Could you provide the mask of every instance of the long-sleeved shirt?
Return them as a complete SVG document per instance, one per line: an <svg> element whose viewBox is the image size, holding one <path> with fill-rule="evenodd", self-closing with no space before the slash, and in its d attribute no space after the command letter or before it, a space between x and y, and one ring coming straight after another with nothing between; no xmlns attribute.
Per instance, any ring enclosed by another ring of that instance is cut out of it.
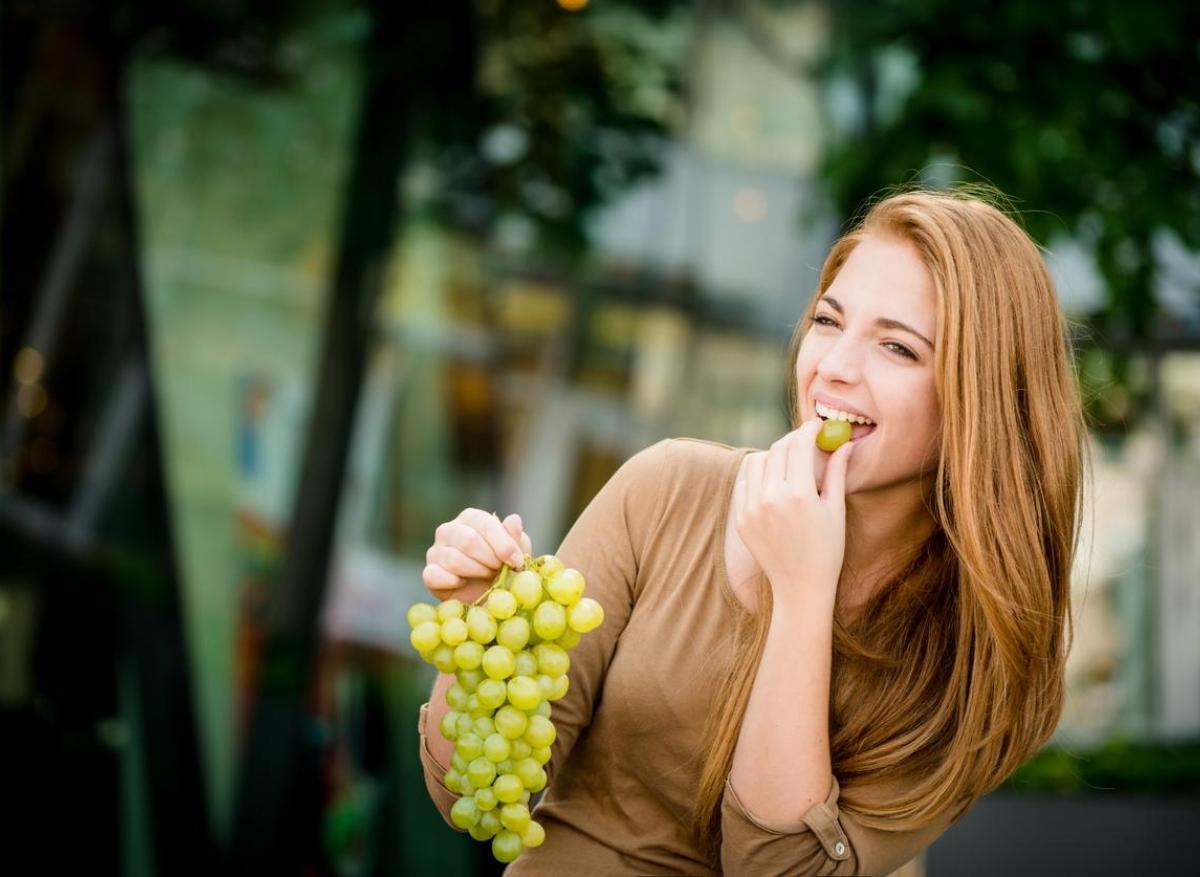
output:
<svg viewBox="0 0 1200 877"><path fill-rule="evenodd" d="M727 513L740 460L756 449L688 438L663 440L635 454L621 466L576 520L556 553L565 565L578 569L586 578L586 594L602 603L606 620L570 652L569 691L551 710L558 733L547 769L551 780L533 815L547 830L544 844L526 851L504 872L510 877L574 874L790 875L887 875L917 854L949 827L949 818L916 831L890 832L866 827L838 808L839 786L835 775L827 798L786 822L766 822L748 811L727 779L721 809L722 839L719 862L707 859L691 837L689 826L703 759L703 729L717 689L732 662L734 643L729 635L739 609L726 572L724 545ZM425 739L428 704L421 707L418 725L421 757L429 795L447 821L456 796L441 784L446 768L435 760Z"/></svg>

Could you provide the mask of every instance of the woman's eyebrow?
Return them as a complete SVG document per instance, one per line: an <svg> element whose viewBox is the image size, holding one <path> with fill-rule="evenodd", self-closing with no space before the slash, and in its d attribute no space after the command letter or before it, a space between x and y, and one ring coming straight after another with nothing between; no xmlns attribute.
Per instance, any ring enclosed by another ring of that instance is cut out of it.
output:
<svg viewBox="0 0 1200 877"><path fill-rule="evenodd" d="M910 326L900 321L890 318L882 317L876 319L875 324L884 328L903 330L921 339L931 350L935 349L933 343L925 336ZM835 298L826 295L821 297L820 301L827 303L839 313L844 315L844 308Z"/></svg>

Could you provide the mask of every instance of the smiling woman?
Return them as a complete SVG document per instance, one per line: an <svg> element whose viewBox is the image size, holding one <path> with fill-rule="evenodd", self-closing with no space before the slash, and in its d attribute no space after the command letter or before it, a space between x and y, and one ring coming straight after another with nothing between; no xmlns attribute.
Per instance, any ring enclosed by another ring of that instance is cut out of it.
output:
<svg viewBox="0 0 1200 877"><path fill-rule="evenodd" d="M816 453L814 479L822 496L845 490L845 527L832 624L826 775L833 774L841 823L882 845L926 845L982 795L995 787L1049 738L1062 711L1064 662L1070 641L1070 570L1078 534L1084 425L1069 358L1066 326L1047 269L1031 239L1000 210L969 194L916 191L881 200L831 249L814 295L789 344L789 392L796 437L813 417L855 420L855 439L835 454ZM802 724L821 702L817 696L792 714L778 701L811 696L786 675L786 651L774 645L775 616L792 611L796 579L771 574L772 552L760 519L740 533L767 576L759 581L758 603L774 609L743 614L735 665L720 690L706 730L706 756L694 816L698 832L711 836L720 823L721 797L731 770L743 804L761 817L788 805L787 784L823 775L820 757L787 763L739 756L752 747L767 747L782 722L819 740L825 719ZM804 539L814 520L796 511L792 539L804 543L810 568L835 540L835 530L818 540ZM774 689L771 674L776 651L784 655ZM745 477L757 477L750 460Z"/></svg>

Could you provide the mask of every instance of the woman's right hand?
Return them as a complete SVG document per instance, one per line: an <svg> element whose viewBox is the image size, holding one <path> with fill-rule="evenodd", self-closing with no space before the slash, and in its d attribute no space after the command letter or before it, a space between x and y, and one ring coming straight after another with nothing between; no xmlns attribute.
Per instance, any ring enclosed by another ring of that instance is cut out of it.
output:
<svg viewBox="0 0 1200 877"><path fill-rule="evenodd" d="M523 532L521 517L514 513L501 521L495 514L473 508L466 508L452 521L441 524L435 531L435 541L426 554L427 564L423 571L423 581L430 593L439 601L454 598L468 604L489 588L503 564L519 569L524 565L524 556L532 551L530 538Z"/></svg>

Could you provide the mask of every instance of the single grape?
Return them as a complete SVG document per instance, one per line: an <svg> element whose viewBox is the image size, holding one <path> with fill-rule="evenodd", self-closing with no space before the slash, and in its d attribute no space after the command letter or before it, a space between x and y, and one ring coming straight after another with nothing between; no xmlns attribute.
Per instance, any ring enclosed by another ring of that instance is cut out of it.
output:
<svg viewBox="0 0 1200 877"><path fill-rule="evenodd" d="M512 705L505 705L496 712L494 719L496 730L508 739L517 739L525 733L529 720L525 713Z"/></svg>
<svg viewBox="0 0 1200 877"><path fill-rule="evenodd" d="M518 802L502 805L500 812L500 819L503 826L507 829L518 834L524 831L530 821L530 813L526 805ZM478 812L474 817L478 819Z"/></svg>
<svg viewBox="0 0 1200 877"><path fill-rule="evenodd" d="M485 651L481 665L486 675L490 678L496 680L505 680L511 676L515 667L515 658L512 650L504 645L494 645Z"/></svg>
<svg viewBox="0 0 1200 877"><path fill-rule="evenodd" d="M460 792L461 785L463 777L459 771L452 767L444 774L443 781L445 787L457 793Z"/></svg>
<svg viewBox="0 0 1200 877"><path fill-rule="evenodd" d="M514 654L514 675L521 676L533 676L537 674L538 670L538 662L531 651L524 649Z"/></svg>
<svg viewBox="0 0 1200 877"><path fill-rule="evenodd" d="M500 679L490 678L480 683L476 691L476 695L481 706L494 710L498 708L504 703L507 696L507 690L506 683Z"/></svg>
<svg viewBox="0 0 1200 877"><path fill-rule="evenodd" d="M556 738L556 728L549 718L537 715L528 718L526 729L522 738L535 749L551 746Z"/></svg>
<svg viewBox="0 0 1200 877"><path fill-rule="evenodd" d="M548 699L555 702L565 696L569 689L569 677L565 674L556 678L553 681L553 690L551 695Z"/></svg>
<svg viewBox="0 0 1200 877"><path fill-rule="evenodd" d="M547 764L551 759L552 752L550 747L541 747L532 750L531 756L542 765Z"/></svg>
<svg viewBox="0 0 1200 877"><path fill-rule="evenodd" d="M539 689L543 701L547 701L551 700L554 690L554 681L550 676L543 674L539 674L534 677Z"/></svg>
<svg viewBox="0 0 1200 877"><path fill-rule="evenodd" d="M491 734L495 733L494 719L490 716L483 716L473 720L470 730L477 734L480 738L486 740Z"/></svg>
<svg viewBox="0 0 1200 877"><path fill-rule="evenodd" d="M492 850L494 858L501 863L509 863L518 858L522 851L523 847L520 837L511 831L501 831L492 839Z"/></svg>
<svg viewBox="0 0 1200 877"><path fill-rule="evenodd" d="M441 634L440 625L435 621L425 621L417 625L410 634L410 642L416 650L422 653L432 651L441 643Z"/></svg>
<svg viewBox="0 0 1200 877"><path fill-rule="evenodd" d="M452 742L456 740L458 736L456 725L459 713L453 710L448 710L442 717L439 726L440 733L444 739Z"/></svg>
<svg viewBox="0 0 1200 877"><path fill-rule="evenodd" d="M539 773L543 772L541 766L534 758L530 757L525 759L515 762L513 772L521 781L524 788L528 790L533 791L532 786L536 784Z"/></svg>
<svg viewBox="0 0 1200 877"><path fill-rule="evenodd" d="M455 659L454 649L449 645L443 644L435 648L430 658L430 662L440 671L444 673L452 673L458 668Z"/></svg>
<svg viewBox="0 0 1200 877"><path fill-rule="evenodd" d="M492 618L501 621L511 618L516 612L518 607L517 600L510 591L498 589L491 592L486 604L487 611Z"/></svg>
<svg viewBox="0 0 1200 877"><path fill-rule="evenodd" d="M519 608L533 609L540 603L543 597L543 591L541 578L539 574L532 570L523 570L512 578L509 583L509 589L517 601Z"/></svg>
<svg viewBox="0 0 1200 877"><path fill-rule="evenodd" d="M453 805L450 812L451 821L460 829L467 830L477 825L480 821L481 813L473 797L461 797Z"/></svg>
<svg viewBox="0 0 1200 877"><path fill-rule="evenodd" d="M489 837L494 836L503 829L497 810L493 810L482 813L480 820L480 826L489 832Z"/></svg>
<svg viewBox="0 0 1200 877"><path fill-rule="evenodd" d="M530 710L526 710L527 715L531 717L535 715L549 719L551 715L551 708L549 702L542 700L537 706Z"/></svg>
<svg viewBox="0 0 1200 877"><path fill-rule="evenodd" d="M419 624L429 621L437 621L438 619L436 608L428 603L419 602L412 605L407 612L407 619L409 626L415 629Z"/></svg>
<svg viewBox="0 0 1200 877"><path fill-rule="evenodd" d="M530 757L532 753L532 749L527 742L521 739L511 741L511 756L515 761L526 757Z"/></svg>
<svg viewBox="0 0 1200 877"><path fill-rule="evenodd" d="M539 673L554 677L564 674L569 670L570 660L565 650L559 646L552 643L543 643L534 648L533 653L537 661Z"/></svg>
<svg viewBox="0 0 1200 877"><path fill-rule="evenodd" d="M498 806L498 802L491 787L477 789L474 794L474 799L478 808L482 812L486 812L494 809Z"/></svg>
<svg viewBox="0 0 1200 877"><path fill-rule="evenodd" d="M518 799L519 803L525 804L528 807L531 801L531 793L527 789L522 791L520 798Z"/></svg>
<svg viewBox="0 0 1200 877"><path fill-rule="evenodd" d="M460 713L456 720L457 737L470 732L473 730L473 721L472 717L464 713Z"/></svg>
<svg viewBox="0 0 1200 877"><path fill-rule="evenodd" d="M453 659L457 668L465 670L473 670L480 667L484 651L483 645L475 641L467 641L456 646L453 653Z"/></svg>
<svg viewBox="0 0 1200 877"><path fill-rule="evenodd" d="M469 763L466 774L467 778L476 789L491 786L496 778L496 765L482 757L477 757Z"/></svg>
<svg viewBox="0 0 1200 877"><path fill-rule="evenodd" d="M463 617L464 606L462 602L456 599L450 599L440 603L437 608L437 616L440 622L444 622L451 619Z"/></svg>
<svg viewBox="0 0 1200 877"><path fill-rule="evenodd" d="M494 837L494 833L487 830L484 826L481 818L480 823L468 829L468 833L475 841L486 841Z"/></svg>
<svg viewBox="0 0 1200 877"><path fill-rule="evenodd" d="M568 568L557 572L547 583L546 590L555 601L566 606L574 605L583 595L585 587L584 577L576 570Z"/></svg>
<svg viewBox="0 0 1200 877"><path fill-rule="evenodd" d="M851 439L853 426L847 421L829 419L824 421L816 437L816 443L819 448L827 452L832 452Z"/></svg>
<svg viewBox="0 0 1200 877"><path fill-rule="evenodd" d="M552 640L562 635L567 627L567 612L562 605L554 601L546 601L537 607L534 614L533 628L543 640Z"/></svg>
<svg viewBox="0 0 1200 877"><path fill-rule="evenodd" d="M563 633L554 643L566 651L569 651L577 646L581 640L581 633L568 627Z"/></svg>
<svg viewBox="0 0 1200 877"><path fill-rule="evenodd" d="M465 711L468 702L469 696L461 686L456 682L449 687L445 693L445 698L446 702L451 709L457 711Z"/></svg>
<svg viewBox="0 0 1200 877"><path fill-rule="evenodd" d="M471 669L464 669L460 668L454 673L459 684L469 693L475 693L480 682L485 678L482 670L477 668Z"/></svg>
<svg viewBox="0 0 1200 877"><path fill-rule="evenodd" d="M510 758L496 763L497 775L509 774L513 773L514 765L514 761Z"/></svg>
<svg viewBox="0 0 1200 877"><path fill-rule="evenodd" d="M490 761L498 763L510 758L512 751L512 742L500 733L493 733L486 738L483 743L483 753Z"/></svg>
<svg viewBox="0 0 1200 877"><path fill-rule="evenodd" d="M604 614L602 606L596 601L590 598L584 597L567 611L567 620L570 628L581 633L587 633L599 626L603 622Z"/></svg>
<svg viewBox="0 0 1200 877"><path fill-rule="evenodd" d="M543 701L537 682L529 676L515 676L507 682L507 696L510 703L521 710L532 710L538 707Z"/></svg>
<svg viewBox="0 0 1200 877"><path fill-rule="evenodd" d="M468 630L465 621L461 618L451 618L442 622L440 633L442 641L451 646L456 646L466 641L468 636Z"/></svg>
<svg viewBox="0 0 1200 877"><path fill-rule="evenodd" d="M469 763L467 759L456 752L451 755L451 767L459 773L461 774L465 774Z"/></svg>
<svg viewBox="0 0 1200 877"><path fill-rule="evenodd" d="M525 830L521 834L521 840L525 848L535 848L541 845L545 839L545 830L541 824L531 819Z"/></svg>
<svg viewBox="0 0 1200 877"><path fill-rule="evenodd" d="M498 801L504 803L513 803L519 800L524 789L523 785L518 777L510 773L498 775L492 787Z"/></svg>
<svg viewBox="0 0 1200 877"><path fill-rule="evenodd" d="M483 741L475 733L468 733L459 737L456 743L456 753L468 761L468 762L477 758L483 753Z"/></svg>
<svg viewBox="0 0 1200 877"><path fill-rule="evenodd" d="M485 646L491 643L495 636L497 625L496 621L486 609L480 606L473 606L468 609L466 617L466 623L469 637L472 641Z"/></svg>
<svg viewBox="0 0 1200 877"><path fill-rule="evenodd" d="M497 643L515 653L524 648L529 641L530 633L530 625L524 617L517 615L501 623L496 636Z"/></svg>
<svg viewBox="0 0 1200 877"><path fill-rule="evenodd" d="M549 580L557 573L564 568L564 564L556 556L549 554L545 554L532 561L531 566L538 571L543 578Z"/></svg>

